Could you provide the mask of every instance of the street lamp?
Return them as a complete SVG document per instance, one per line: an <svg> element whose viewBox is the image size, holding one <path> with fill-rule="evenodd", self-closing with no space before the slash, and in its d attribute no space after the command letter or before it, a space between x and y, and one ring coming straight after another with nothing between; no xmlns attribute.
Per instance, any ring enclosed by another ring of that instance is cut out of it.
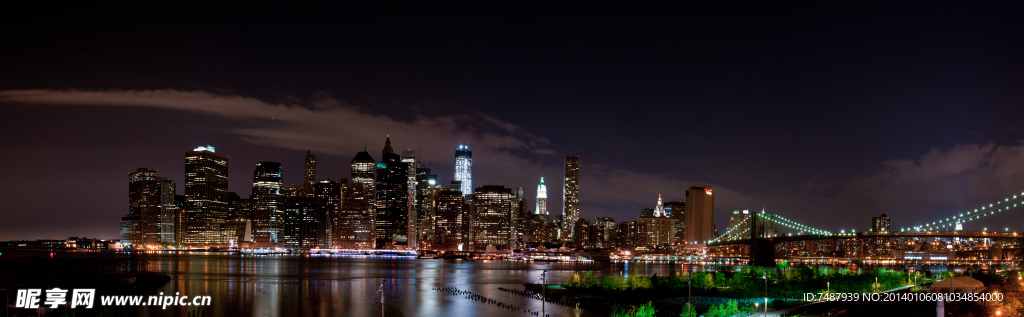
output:
<svg viewBox="0 0 1024 317"><path fill-rule="evenodd" d="M767 293L767 274L768 273L764 272L765 286L765 315L763 316L767 317L768 302Z"/></svg>
<svg viewBox="0 0 1024 317"><path fill-rule="evenodd" d="M546 317L546 310L545 306L546 298L546 274L549 270L544 270L542 273L542 281L541 285L542 289L542 316L540 317Z"/></svg>
<svg viewBox="0 0 1024 317"><path fill-rule="evenodd" d="M688 285L688 294L687 313L687 317L690 317L692 296L691 285L690 273L688 272L687 271Z"/></svg>
<svg viewBox="0 0 1024 317"><path fill-rule="evenodd" d="M378 291L382 296L381 298L382 310L382 317L385 315L385 296L386 298L385 291L385 286L386 280L382 280L380 287Z"/></svg>

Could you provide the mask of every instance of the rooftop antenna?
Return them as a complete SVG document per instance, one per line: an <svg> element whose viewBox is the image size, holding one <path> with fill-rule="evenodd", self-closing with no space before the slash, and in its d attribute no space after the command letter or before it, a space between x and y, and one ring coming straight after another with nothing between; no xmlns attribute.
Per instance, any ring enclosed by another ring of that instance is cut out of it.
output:
<svg viewBox="0 0 1024 317"><path fill-rule="evenodd" d="M388 137L389 139L390 133L390 123L385 124L387 125L387 133L386 137Z"/></svg>

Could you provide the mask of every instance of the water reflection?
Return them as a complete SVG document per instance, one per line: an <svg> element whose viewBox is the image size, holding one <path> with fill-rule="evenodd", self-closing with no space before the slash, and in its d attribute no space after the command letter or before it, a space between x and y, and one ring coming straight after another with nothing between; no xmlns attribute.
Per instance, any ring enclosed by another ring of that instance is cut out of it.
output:
<svg viewBox="0 0 1024 317"><path fill-rule="evenodd" d="M702 270L703 266L645 262L589 262L577 263L565 262L543 263L499 261L481 261L347 256L341 257L302 256L298 255L245 256L214 253L204 254L143 254L151 264L148 268L171 275L172 281L156 291L166 294L211 295L213 305L202 309L205 316L236 315L273 316L381 316L381 307L377 290L382 280L387 280L385 292L387 305L398 307L408 316L461 316L466 315L529 316L523 313L432 290L443 287L453 287L475 293L514 306L533 311L541 311L541 301L501 291L497 288L523 289L522 283L539 283L543 271L548 270L548 283L563 281L576 271L594 271L594 275L667 274L672 271L682 272ZM149 307L140 310L140 315L181 316L200 310L196 307L169 307L165 310ZM597 316L601 314L550 304L545 306L551 316ZM927 270L935 273L947 270L961 270L965 268L933 265L928 267L916 266L913 270ZM891 269L912 268L885 266Z"/></svg>

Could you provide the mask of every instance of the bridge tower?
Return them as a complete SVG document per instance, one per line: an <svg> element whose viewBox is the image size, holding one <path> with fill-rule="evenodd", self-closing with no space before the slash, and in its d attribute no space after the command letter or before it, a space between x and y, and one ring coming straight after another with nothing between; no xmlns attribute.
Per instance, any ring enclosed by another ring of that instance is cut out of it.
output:
<svg viewBox="0 0 1024 317"><path fill-rule="evenodd" d="M765 214L752 214L749 220L750 236L750 255L751 265L760 266L775 266L775 246L770 236L771 232L769 223L771 223Z"/></svg>

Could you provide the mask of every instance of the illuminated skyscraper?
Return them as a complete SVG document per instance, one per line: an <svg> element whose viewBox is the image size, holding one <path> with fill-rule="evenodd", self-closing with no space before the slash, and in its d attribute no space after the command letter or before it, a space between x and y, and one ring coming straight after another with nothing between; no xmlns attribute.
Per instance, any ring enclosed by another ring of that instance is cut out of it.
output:
<svg viewBox="0 0 1024 317"><path fill-rule="evenodd" d="M254 243L258 246L269 247L278 242L284 228L284 214L282 189L283 185L281 164L277 162L258 162L254 174L251 199L253 208Z"/></svg>
<svg viewBox="0 0 1024 317"><path fill-rule="evenodd" d="M314 195L323 207L317 215L318 219L318 227L317 231L319 248L332 248L334 244L333 241L336 218L339 216L343 193L343 186L338 182L328 179L319 181L314 184Z"/></svg>
<svg viewBox="0 0 1024 317"><path fill-rule="evenodd" d="M738 237L741 239L748 239L750 236L749 224L750 222L748 218L750 214L749 210L732 210L729 219L729 228L736 228L726 238L730 239Z"/></svg>
<svg viewBox="0 0 1024 317"><path fill-rule="evenodd" d="M401 161L401 157L393 152L389 136L387 137L382 154L382 161L376 164L376 193L374 226L377 248L389 248L406 245L408 234L408 166Z"/></svg>
<svg viewBox="0 0 1024 317"><path fill-rule="evenodd" d="M682 244L685 238L684 231L685 233L685 203L681 201L666 201L663 205L668 216L674 220L674 225L675 231L674 235L676 244Z"/></svg>
<svg viewBox="0 0 1024 317"><path fill-rule="evenodd" d="M364 147L364 151L358 153L351 161L351 185L357 187L361 187L360 194L365 196L361 203L366 206L368 215L372 215L375 210L375 197L376 193L375 176L376 168L375 161Z"/></svg>
<svg viewBox="0 0 1024 317"><path fill-rule="evenodd" d="M181 243L190 246L204 246L214 244L226 244L221 231L228 215L228 156L216 153L213 146L205 146L186 152L185 181L185 198L184 217L181 221Z"/></svg>
<svg viewBox="0 0 1024 317"><path fill-rule="evenodd" d="M314 185L316 182L316 159L314 155L308 150L305 158L304 181L304 189L305 195L310 195L314 194Z"/></svg>
<svg viewBox="0 0 1024 317"><path fill-rule="evenodd" d="M434 193L442 188L437 182L437 174L432 174L429 168L421 167L416 169L416 174L414 216L410 215L410 231L415 231L417 237L418 247L425 247L429 246L429 242L433 241L434 233L433 227L434 223L433 204L436 197ZM412 219L416 219L415 223Z"/></svg>
<svg viewBox="0 0 1024 317"><path fill-rule="evenodd" d="M402 151L401 162L405 164L407 168L407 192L406 196L407 200L406 212L407 226L408 233L406 235L408 238L408 245L414 247L418 245L419 228L421 220L418 216L416 209L417 172L416 170L417 164L416 162L415 151L409 150Z"/></svg>
<svg viewBox="0 0 1024 317"><path fill-rule="evenodd" d="M489 244L499 250L508 250L514 246L515 236L514 227L515 197L510 189L502 186L487 185L480 188L474 193L472 223L471 229L473 237L471 241L473 250L485 250Z"/></svg>
<svg viewBox="0 0 1024 317"><path fill-rule="evenodd" d="M542 176L538 185L537 194L537 200L535 214L539 215L548 216L547 201L547 189Z"/></svg>
<svg viewBox="0 0 1024 317"><path fill-rule="evenodd" d="M336 248L374 248L373 217L368 205L370 195L363 191L367 188L353 182L343 194L343 200L341 204L341 211L335 221L337 224L333 233L333 242Z"/></svg>
<svg viewBox="0 0 1024 317"><path fill-rule="evenodd" d="M161 177L157 179L160 181L160 213L158 217L158 239L160 244L172 244L176 243L175 238L175 229L176 219L179 208L175 203L176 191L175 181Z"/></svg>
<svg viewBox="0 0 1024 317"><path fill-rule="evenodd" d="M128 230L128 241L137 246L159 244L160 230L159 222L161 213L162 201L161 183L167 178L157 176L157 171L144 168L140 168L129 174L129 197Z"/></svg>
<svg viewBox="0 0 1024 317"><path fill-rule="evenodd" d="M711 186L707 185L701 187L692 186L686 192L686 198L684 215L685 221L685 239L686 243L705 243L714 237L713 215L714 205L714 198Z"/></svg>
<svg viewBox="0 0 1024 317"><path fill-rule="evenodd" d="M667 216L660 194L659 198L651 216L641 216L638 220L640 227L642 245L647 247L669 245L675 243L674 232L674 220Z"/></svg>
<svg viewBox="0 0 1024 317"><path fill-rule="evenodd" d="M468 220L464 207L465 202L464 197L458 189L449 189L441 187L436 190L432 191L434 204L433 210L434 216L434 248L441 250L461 250L464 243L464 229Z"/></svg>
<svg viewBox="0 0 1024 317"><path fill-rule="evenodd" d="M461 189L463 196L473 194L471 169L472 165L472 150L467 146L463 145L459 145L455 152L455 176L454 180L461 182Z"/></svg>
<svg viewBox="0 0 1024 317"><path fill-rule="evenodd" d="M284 211L281 219L282 229L280 233L280 240L287 249L311 249L319 247L322 228L325 223L320 221L327 205L322 204L320 199L314 196L299 195L301 196L287 197L283 199L281 207Z"/></svg>
<svg viewBox="0 0 1024 317"><path fill-rule="evenodd" d="M579 156L566 156L565 160L564 179L563 202L563 213L562 234L561 238L571 240L574 234L575 222L580 218L579 181Z"/></svg>
<svg viewBox="0 0 1024 317"><path fill-rule="evenodd" d="M886 233L890 232L890 219L887 213L881 213L879 217L872 217L872 224L871 228L872 232L881 233Z"/></svg>

